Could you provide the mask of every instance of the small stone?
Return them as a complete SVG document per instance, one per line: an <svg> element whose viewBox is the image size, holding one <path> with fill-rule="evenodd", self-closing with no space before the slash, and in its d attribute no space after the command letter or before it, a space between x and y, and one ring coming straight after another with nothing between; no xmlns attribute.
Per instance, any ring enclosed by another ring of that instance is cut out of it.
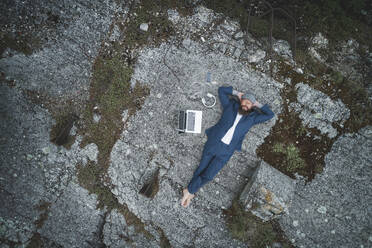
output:
<svg viewBox="0 0 372 248"><path fill-rule="evenodd" d="M160 94L159 92L156 97L160 99L162 96L161 92Z"/></svg>
<svg viewBox="0 0 372 248"><path fill-rule="evenodd" d="M17 174L15 173L14 172L13 177L17 177Z"/></svg>
<svg viewBox="0 0 372 248"><path fill-rule="evenodd" d="M143 23L140 25L140 29L143 31L147 32L149 27L148 23Z"/></svg>
<svg viewBox="0 0 372 248"><path fill-rule="evenodd" d="M219 193L219 191L216 191L217 196Z"/></svg>
<svg viewBox="0 0 372 248"><path fill-rule="evenodd" d="M29 161L34 158L33 157L31 154L27 154L26 160L27 159Z"/></svg>
<svg viewBox="0 0 372 248"><path fill-rule="evenodd" d="M50 152L50 148L49 147L46 147L42 148L42 150L43 154L48 155Z"/></svg>
<svg viewBox="0 0 372 248"><path fill-rule="evenodd" d="M294 222L293 220L293 226L296 227L300 224L299 223L296 219Z"/></svg>
<svg viewBox="0 0 372 248"><path fill-rule="evenodd" d="M93 115L93 119L95 123L98 123L100 121L101 117L101 116L95 113Z"/></svg>
<svg viewBox="0 0 372 248"><path fill-rule="evenodd" d="M335 234L336 233L334 229L333 231L332 229L331 234Z"/></svg>
<svg viewBox="0 0 372 248"><path fill-rule="evenodd" d="M300 68L296 68L295 71L301 74L303 74L303 70Z"/></svg>
<svg viewBox="0 0 372 248"><path fill-rule="evenodd" d="M326 214L327 210L326 207L322 206L318 208L317 211L318 212L322 214Z"/></svg>
<svg viewBox="0 0 372 248"><path fill-rule="evenodd" d="M162 168L161 170L160 168L159 175L161 177L163 177L167 172L167 170Z"/></svg>
<svg viewBox="0 0 372 248"><path fill-rule="evenodd" d="M301 233L301 237L304 238L306 237L306 234L305 233Z"/></svg>
<svg viewBox="0 0 372 248"><path fill-rule="evenodd" d="M308 213L309 213L309 209L305 209L305 212Z"/></svg>
<svg viewBox="0 0 372 248"><path fill-rule="evenodd" d="M275 242L272 244L272 248L282 248L282 245L280 243L276 242Z"/></svg>

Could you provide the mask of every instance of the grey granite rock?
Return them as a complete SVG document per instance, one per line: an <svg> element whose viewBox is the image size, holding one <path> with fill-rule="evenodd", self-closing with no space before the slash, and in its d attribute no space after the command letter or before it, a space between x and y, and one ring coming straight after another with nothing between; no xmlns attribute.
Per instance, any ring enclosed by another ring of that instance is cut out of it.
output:
<svg viewBox="0 0 372 248"><path fill-rule="evenodd" d="M217 88L223 84L230 85L241 91L249 90L255 93L258 100L263 103L269 103L276 114L280 114L281 108L279 90L283 86L264 75L248 68L234 58L215 52L200 56L206 45L188 39L180 48L165 43L156 48L145 48L140 54L131 81L147 85L150 89L150 93L141 109L128 119L127 126L111 152L111 164L108 172L114 187L112 191L117 197L119 201L127 204L130 210L146 222L150 221L160 226L174 248L185 246L193 242L210 247L229 245L233 247L244 247L245 245L232 240L220 216L222 209L228 208L236 194L241 191L257 164L255 150L259 144L255 140L251 141L250 147L245 146L242 153L236 153L214 180L203 187L188 208L184 209L180 204L182 188L186 186L199 162L206 137L204 133L205 129L217 121L221 113L219 100L214 108L204 108L199 97L209 92L217 96ZM175 129L176 124L175 119L177 110L182 109L203 110L202 134L179 134ZM158 167L163 170L159 185L159 191L151 202L138 193L143 184L154 172ZM251 135L256 137L262 142L276 121L277 117L255 129L255 133L247 134L247 141ZM206 73L211 71L211 81L216 83L206 83ZM209 225L220 226L220 230L215 230ZM209 241L203 240L200 235L204 235ZM165 54L167 55L165 59L167 65L162 61ZM177 17L180 23L183 17Z"/></svg>
<svg viewBox="0 0 372 248"><path fill-rule="evenodd" d="M16 79L20 86L24 89L36 90L54 96L59 96L63 95L79 97L86 96L90 81L90 75L92 67L93 59L97 56L101 41L107 33L115 12L120 12L120 8L115 3L115 1L106 0L104 1L92 1L88 4L84 1L67 1L62 4L56 3L53 1L36 1L32 7L37 11L42 11L36 7L55 9L56 15L63 19L65 24L61 24L51 28L53 32L49 30L48 39L48 43L41 49L36 51L29 56L16 52L13 56L0 59L0 67L9 79ZM37 16L41 13L30 13L30 16ZM19 4L21 8L26 7ZM79 7L79 11L75 10Z"/></svg>
<svg viewBox="0 0 372 248"><path fill-rule="evenodd" d="M291 48L288 42L284 40L278 40L273 43L273 50L279 55L289 60L293 61Z"/></svg>
<svg viewBox="0 0 372 248"><path fill-rule="evenodd" d="M87 192L76 184L75 169L75 164L86 156L86 151L79 152L79 137L69 150L57 147L49 141L49 134L52 123L49 113L43 109L29 102L16 90L1 84L1 102L3 117L0 123L6 137L6 142L2 143L1 156L1 172L2 176L0 181L1 187L1 210L0 214L6 223L23 223L21 228L5 225L7 239L24 244L29 242L34 232L38 232L44 240L50 240L57 244L66 245L72 247L86 247L84 236L89 240L95 239L93 233L100 218L98 215L100 211L95 210L96 202L94 195L88 196ZM43 202L51 204L50 211L46 212L45 219L40 227L36 223L43 212L37 209ZM32 159L27 160L27 155L31 155ZM35 111L39 115L34 115Z"/></svg>
<svg viewBox="0 0 372 248"><path fill-rule="evenodd" d="M101 220L101 211L96 209L97 200L95 194L89 194L87 190L82 188L77 184L71 181L63 193L52 205L48 217L40 231L44 236L66 247L89 247L93 244L95 245L99 244L98 235L98 227Z"/></svg>
<svg viewBox="0 0 372 248"><path fill-rule="evenodd" d="M295 181L263 161L262 161L257 168L255 173L245 187L240 196L240 199L246 211L250 211L257 216L266 221L276 218L284 214L288 214L288 209L290 206L295 190Z"/></svg>
<svg viewBox="0 0 372 248"><path fill-rule="evenodd" d="M336 101L331 100L330 97L323 93L310 87L308 84L299 83L295 86L297 90L297 99L298 103L291 103L290 106L296 112L300 113L299 117L301 118L305 126L319 129L322 134L327 134L329 138L333 138L337 136L337 130L331 125L336 123L342 127L344 123L350 116L350 110L344 105L340 99Z"/></svg>
<svg viewBox="0 0 372 248"><path fill-rule="evenodd" d="M116 248L125 247L160 247L158 243L159 243L160 239L159 234L157 234L157 240L148 240L142 233L138 233L134 232L132 226L128 226L126 221L124 217L115 209L106 215L104 223L103 230L104 244L108 247Z"/></svg>
<svg viewBox="0 0 372 248"><path fill-rule="evenodd" d="M324 37L322 33L318 33L313 37L311 45L309 48L309 54L319 61L324 62L326 58L323 58L319 51L322 49L326 49L328 46L328 39L325 37Z"/></svg>
<svg viewBox="0 0 372 248"><path fill-rule="evenodd" d="M13 6L7 6L7 27L16 27L20 19L14 13L21 12L24 20L31 16L30 21L47 18L44 9L49 9L51 13L59 16L61 23L53 26L48 26L42 31L35 29L33 34L48 37L41 49L34 49L30 56L13 51L0 59L0 69L8 80L15 80L15 87L9 88L3 80L0 84L0 126L1 130L0 155L0 206L0 214L6 235L4 239L26 246L37 232L46 247L83 247L98 246L100 242L97 233L101 220L100 211L96 209L96 197L80 187L77 183L75 165L87 158L96 160L96 145L90 145L81 150L79 146L82 137L77 137L70 150L53 145L49 139L51 128L55 123L48 111L28 100L23 92L24 89L35 90L53 97L77 97L88 98L88 94L78 95L88 89L92 63L100 45L100 40L105 36L115 11L120 11L120 7L116 9L114 2L87 2L66 1L60 4L54 1L33 1L33 5L27 2L15 1ZM49 211L44 212L39 209L41 203L50 203ZM16 224L10 227L9 223L20 223L18 228Z"/></svg>

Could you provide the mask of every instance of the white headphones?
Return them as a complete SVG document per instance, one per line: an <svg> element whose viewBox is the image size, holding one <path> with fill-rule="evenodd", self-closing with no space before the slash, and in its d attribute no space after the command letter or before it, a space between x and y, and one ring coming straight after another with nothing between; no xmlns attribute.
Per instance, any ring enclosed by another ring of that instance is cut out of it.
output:
<svg viewBox="0 0 372 248"><path fill-rule="evenodd" d="M206 101L204 97L202 97L202 102L205 107L210 108L214 106L215 106L216 102L216 98L213 94L209 93L207 93L207 97L212 98L213 98L214 101L212 105L208 105L207 106Z"/></svg>

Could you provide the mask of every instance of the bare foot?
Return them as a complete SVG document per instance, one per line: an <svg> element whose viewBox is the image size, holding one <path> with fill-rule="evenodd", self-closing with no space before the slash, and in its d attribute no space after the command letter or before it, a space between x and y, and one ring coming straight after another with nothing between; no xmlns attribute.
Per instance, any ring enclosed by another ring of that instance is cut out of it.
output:
<svg viewBox="0 0 372 248"><path fill-rule="evenodd" d="M195 195L190 193L189 192L187 188L183 190L183 194L184 194L182 199L181 201L181 205L185 207L187 207L190 203L191 199L194 198Z"/></svg>

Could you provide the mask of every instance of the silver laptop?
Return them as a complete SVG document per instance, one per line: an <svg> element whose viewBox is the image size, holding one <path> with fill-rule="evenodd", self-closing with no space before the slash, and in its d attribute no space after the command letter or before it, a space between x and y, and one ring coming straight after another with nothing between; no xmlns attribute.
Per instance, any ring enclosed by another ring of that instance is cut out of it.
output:
<svg viewBox="0 0 372 248"><path fill-rule="evenodd" d="M181 133L201 133L202 119L202 111L192 110L181 110L180 112L179 110L178 123L178 128L177 130Z"/></svg>

